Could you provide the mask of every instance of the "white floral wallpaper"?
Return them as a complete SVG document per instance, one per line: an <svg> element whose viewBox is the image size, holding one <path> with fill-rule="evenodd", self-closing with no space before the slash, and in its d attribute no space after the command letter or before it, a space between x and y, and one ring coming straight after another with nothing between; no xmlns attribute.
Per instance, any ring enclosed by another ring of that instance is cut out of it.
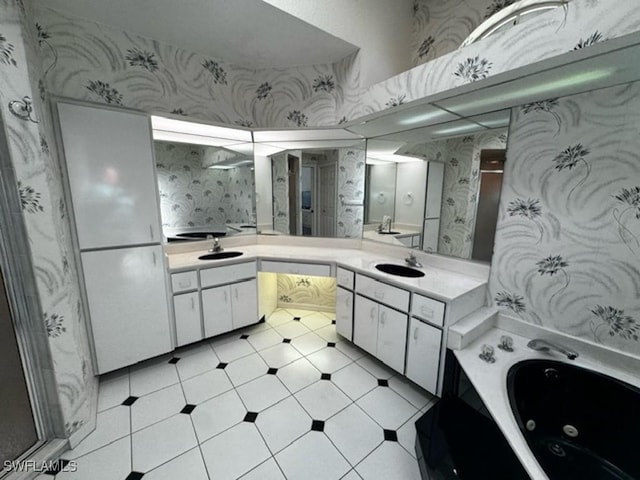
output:
<svg viewBox="0 0 640 480"><path fill-rule="evenodd" d="M338 194L337 215L337 237L344 238L362 238L364 219L365 163L365 149L356 147L338 149L338 177L337 190Z"/></svg>
<svg viewBox="0 0 640 480"><path fill-rule="evenodd" d="M307 309L312 309L329 312L335 312L336 294L336 282L334 277L323 277L279 274L277 279L278 307L284 307Z"/></svg>
<svg viewBox="0 0 640 480"><path fill-rule="evenodd" d="M7 128L11 160L18 179L17 188L21 198L37 284L37 292L43 312L42 322L48 336L54 371L58 387L59 401L65 423L66 434L71 435L94 418L97 407L97 381L93 373L88 337L83 315L77 271L68 220L68 213L62 188L62 173L55 145L46 95L41 83L47 72L40 69L38 50L42 48L42 38L37 35L28 3L3 0L0 4L0 99ZM26 95L34 101L33 117L38 123L22 120L10 113L7 105L12 100L22 100Z"/></svg>
<svg viewBox="0 0 640 480"><path fill-rule="evenodd" d="M160 199L162 223L163 227L178 228L207 227L224 227L226 223L251 223L255 212L254 199L255 184L253 170L248 166L225 170L202 168L206 152L214 148L194 145L154 142Z"/></svg>
<svg viewBox="0 0 640 480"><path fill-rule="evenodd" d="M513 4L517 0L414 0L413 10L414 14L413 29L412 62L415 66L456 50L471 33L484 21L507 6Z"/></svg>
<svg viewBox="0 0 640 480"><path fill-rule="evenodd" d="M273 214L273 229L279 232L286 234L290 234L289 215L289 209L288 164L286 152L272 156L272 174Z"/></svg>
<svg viewBox="0 0 640 480"><path fill-rule="evenodd" d="M555 98L513 109L497 232L490 281L490 298L505 314L631 353L640 353L640 82L624 85L559 99Z"/></svg>
<svg viewBox="0 0 640 480"><path fill-rule="evenodd" d="M357 105L359 75L353 72L355 54L334 64L303 66L290 68L256 69L241 67L104 25L73 17L43 7L37 9L36 18L43 43L42 53L44 65L49 71L46 80L46 90L60 96L124 106L150 112L168 112L203 120L252 127L301 127L315 125L335 125L343 117L351 116Z"/></svg>

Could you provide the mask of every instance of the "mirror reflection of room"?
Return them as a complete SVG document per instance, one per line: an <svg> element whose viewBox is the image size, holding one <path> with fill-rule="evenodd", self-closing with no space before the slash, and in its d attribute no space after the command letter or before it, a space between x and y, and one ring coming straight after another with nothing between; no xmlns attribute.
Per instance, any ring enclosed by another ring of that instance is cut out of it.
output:
<svg viewBox="0 0 640 480"><path fill-rule="evenodd" d="M255 182L252 156L226 148L210 146L156 141L154 142L163 232L168 241L208 238L206 236L218 237L248 233L255 233L255 209L254 188Z"/></svg>

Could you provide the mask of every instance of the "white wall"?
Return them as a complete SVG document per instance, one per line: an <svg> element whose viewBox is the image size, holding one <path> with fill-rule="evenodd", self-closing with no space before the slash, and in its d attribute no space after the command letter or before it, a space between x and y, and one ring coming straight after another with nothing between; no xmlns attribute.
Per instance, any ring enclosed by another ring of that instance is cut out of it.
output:
<svg viewBox="0 0 640 480"><path fill-rule="evenodd" d="M359 55L361 64L361 87L367 87L411 68L411 51L413 24L413 0L262 0L336 36L361 48Z"/></svg>

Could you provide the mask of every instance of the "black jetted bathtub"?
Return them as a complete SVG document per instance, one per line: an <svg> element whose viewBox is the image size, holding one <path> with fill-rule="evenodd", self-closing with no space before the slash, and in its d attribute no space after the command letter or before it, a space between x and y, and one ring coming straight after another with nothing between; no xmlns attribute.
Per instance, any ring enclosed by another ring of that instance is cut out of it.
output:
<svg viewBox="0 0 640 480"><path fill-rule="evenodd" d="M640 480L640 389L618 380L577 366L550 360L527 360L512 366L508 372L507 383L510 402L517 422L533 454L551 480Z"/></svg>

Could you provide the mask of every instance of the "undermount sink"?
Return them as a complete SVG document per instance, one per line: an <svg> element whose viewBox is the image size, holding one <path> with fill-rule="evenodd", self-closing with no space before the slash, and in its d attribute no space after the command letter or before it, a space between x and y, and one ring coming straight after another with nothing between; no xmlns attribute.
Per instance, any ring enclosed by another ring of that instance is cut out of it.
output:
<svg viewBox="0 0 640 480"><path fill-rule="evenodd" d="M400 234L400 232L398 231L382 231L380 232L376 232L383 235L393 235Z"/></svg>
<svg viewBox="0 0 640 480"><path fill-rule="evenodd" d="M425 276L424 272L414 268L396 264L385 264L379 264L375 266L376 269L387 274L405 277L411 277L415 278Z"/></svg>
<svg viewBox="0 0 640 480"><path fill-rule="evenodd" d="M222 251L224 252L219 252L202 255L198 257L201 260L214 260L232 258L237 257L243 255L243 252L235 251Z"/></svg>

